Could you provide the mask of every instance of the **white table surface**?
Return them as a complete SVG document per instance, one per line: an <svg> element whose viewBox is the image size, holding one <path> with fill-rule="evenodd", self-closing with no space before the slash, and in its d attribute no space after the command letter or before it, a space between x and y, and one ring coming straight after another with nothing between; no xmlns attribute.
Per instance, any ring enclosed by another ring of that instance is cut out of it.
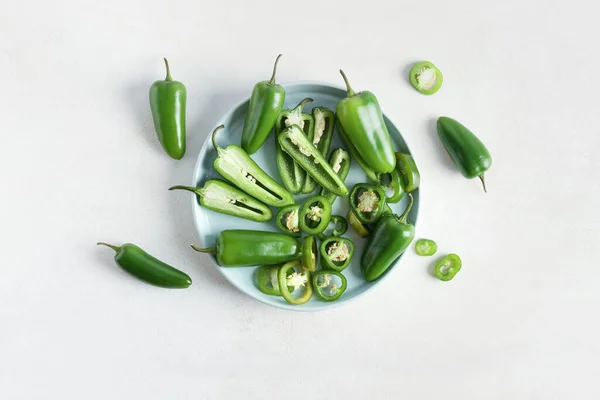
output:
<svg viewBox="0 0 600 400"><path fill-rule="evenodd" d="M600 168L598 20L591 1L367 1L156 1L110 0L91 2L61 0L5 2L0 13L1 141L2 200L0 210L0 399L361 399L600 399L599 283L600 279ZM454 281L445 284L428 275L429 260L409 252L394 275L365 297L335 310L313 314L284 311L268 307L238 292L210 265L208 257L192 252L187 245L196 240L188 195L167 192L170 185L190 182L197 151L219 116L249 94L254 83L269 76L273 58L283 52L277 81L316 80L341 83L337 69L344 68L356 89L370 89L403 133L418 160L423 182L418 236L437 239L441 252L457 252L463 257L463 269ZM169 160L155 139L148 102L149 84L164 76L162 56L170 59L173 76L188 86L188 153L182 161ZM452 165L436 136L434 120L442 114L461 120L486 143L495 160L487 176L489 193L484 194L478 181L465 180ZM140 283L114 265L112 252L94 245L98 241L134 242L190 274L195 283L186 291L163 290ZM434 96L422 96L407 84L407 71L414 60L431 59L445 74L444 87Z"/></svg>

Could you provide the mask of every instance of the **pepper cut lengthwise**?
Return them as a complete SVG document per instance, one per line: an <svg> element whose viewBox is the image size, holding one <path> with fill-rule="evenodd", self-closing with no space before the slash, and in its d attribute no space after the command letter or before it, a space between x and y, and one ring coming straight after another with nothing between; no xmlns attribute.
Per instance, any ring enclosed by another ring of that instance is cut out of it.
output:
<svg viewBox="0 0 600 400"><path fill-rule="evenodd" d="M335 123L335 116L332 110L324 107L315 107L312 111L312 116L314 121L313 128L309 133L308 137L321 154L326 157L329 151L330 145L332 140ZM317 188L317 182L309 175L307 175L302 189L302 193L311 193Z"/></svg>
<svg viewBox="0 0 600 400"><path fill-rule="evenodd" d="M351 164L351 160L350 156L348 152L342 148L337 148L331 152L329 159L329 164L332 168L337 174L342 181L345 181L350 170ZM335 194L324 188L321 188L321 196L325 196L332 206L333 205L338 196Z"/></svg>

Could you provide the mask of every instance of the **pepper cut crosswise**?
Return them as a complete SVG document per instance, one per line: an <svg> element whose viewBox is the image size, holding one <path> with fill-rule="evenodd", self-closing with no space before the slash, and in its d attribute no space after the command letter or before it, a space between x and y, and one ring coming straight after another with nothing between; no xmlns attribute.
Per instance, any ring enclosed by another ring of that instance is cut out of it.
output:
<svg viewBox="0 0 600 400"><path fill-rule="evenodd" d="M348 152L342 148L337 148L331 152L329 160L329 164L333 170L339 177L344 182L350 170L351 165L351 161L350 156ZM338 196L335 194L324 188L321 188L321 195L327 198L332 205L333 205Z"/></svg>
<svg viewBox="0 0 600 400"><path fill-rule="evenodd" d="M440 70L435 65L428 61L422 61L414 64L409 73L410 82L416 90L423 94L430 95L436 93L442 85L443 81L443 76Z"/></svg>
<svg viewBox="0 0 600 400"><path fill-rule="evenodd" d="M331 218L331 214L332 210L331 205L325 197L321 196L311 196L304 203L300 210L299 219L299 223L301 230L310 235L318 235L324 231L328 225Z"/></svg>
<svg viewBox="0 0 600 400"><path fill-rule="evenodd" d="M384 191L376 184L360 183L354 186L350 194L350 206L356 217L360 221L365 224L375 223L382 215L386 204Z"/></svg>
<svg viewBox="0 0 600 400"><path fill-rule="evenodd" d="M281 208L276 217L276 223L279 228L285 233L291 236L296 237L301 237L301 230L299 225L300 205L294 204Z"/></svg>
<svg viewBox="0 0 600 400"><path fill-rule="evenodd" d="M302 268L301 264L299 260L293 260L281 266L278 272L278 281L281 294L286 301L291 304L297 305L306 303L313 296L313 287L310 272ZM298 297L294 297L293 294L295 292L302 287L303 293Z"/></svg>
<svg viewBox="0 0 600 400"><path fill-rule="evenodd" d="M437 278L443 281L449 281L453 279L455 275L459 272L462 266L462 262L460 258L457 254L452 253L445 256L440 259L435 265L434 273Z"/></svg>
<svg viewBox="0 0 600 400"><path fill-rule="evenodd" d="M354 244L350 239L342 237L332 237L321 241L320 250L322 262L324 268L331 269L339 272L344 270L349 265L354 253Z"/></svg>

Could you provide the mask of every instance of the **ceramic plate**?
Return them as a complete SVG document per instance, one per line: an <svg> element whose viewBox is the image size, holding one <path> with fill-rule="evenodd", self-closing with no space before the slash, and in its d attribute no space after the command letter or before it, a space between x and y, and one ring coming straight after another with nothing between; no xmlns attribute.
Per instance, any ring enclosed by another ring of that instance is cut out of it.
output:
<svg viewBox="0 0 600 400"><path fill-rule="evenodd" d="M401 262L402 256L398 259L393 267L376 282L367 282L361 277L360 266L360 258L367 240L359 237L350 226L344 236L354 241L355 251L351 264L342 272L347 279L347 290L338 300L330 303L321 301L315 294L307 303L300 305L293 305L286 302L282 297L263 294L256 286L255 277L257 266L226 268L217 266L215 256L210 257L214 265L232 285L248 295L264 303L280 308L299 311L316 311L336 307L358 297L370 290L396 270ZM199 239L197 244L201 247L213 247L220 231L227 229L245 229L280 232L275 223L275 216L269 223L259 223L214 212L200 206L195 196L192 195L193 216ZM302 83L284 84L286 95L284 108L293 109L303 98L310 97L315 101L305 104L304 111L309 113L313 107L323 106L335 111L337 102L347 94L343 88L321 83L303 82ZM236 106L216 123L214 127L224 124L225 128L218 133L218 142L223 148L232 143L240 145L243 126L249 103L248 98ZM212 147L210 131L198 157L193 177L193 185L202 186L205 181L214 178L222 178L212 167L217 152ZM276 162L276 143L273 132L259 151L251 156L271 177L282 184ZM393 141L396 151L410 153L408 146L398 130L384 114L384 119ZM367 181L366 175L353 160L346 184L350 191L354 184ZM333 205L333 214L346 216L348 211L348 198L338 198ZM416 225L419 203L419 190L413 192L414 204L408 220ZM400 202L390 205L395 213L401 213L407 205L407 195ZM345 147L336 128L330 150L340 147ZM300 206L311 194L294 196ZM278 209L272 207L273 215L277 214ZM312 193L317 194L319 189Z"/></svg>

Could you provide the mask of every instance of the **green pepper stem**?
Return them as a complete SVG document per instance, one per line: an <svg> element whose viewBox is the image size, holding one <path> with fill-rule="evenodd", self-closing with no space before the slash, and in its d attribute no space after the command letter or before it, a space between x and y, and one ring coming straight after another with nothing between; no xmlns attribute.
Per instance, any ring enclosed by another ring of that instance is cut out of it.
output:
<svg viewBox="0 0 600 400"><path fill-rule="evenodd" d="M192 244L191 246L195 251L205 253L216 254L216 247L202 248L196 246Z"/></svg>
<svg viewBox="0 0 600 400"><path fill-rule="evenodd" d="M484 174L482 173L479 177L482 183L483 187L485 193L487 193L487 191L485 181Z"/></svg>
<svg viewBox="0 0 600 400"><path fill-rule="evenodd" d="M406 208L404 212L401 215L401 216L397 218L398 221L402 223L407 223L407 219L408 215L412 208L414 201L413 197L411 193L406 194L409 196L409 203Z"/></svg>
<svg viewBox="0 0 600 400"><path fill-rule="evenodd" d="M97 245L101 245L106 246L111 248L117 252L120 251L121 247L112 245L104 242L98 242Z"/></svg>
<svg viewBox="0 0 600 400"><path fill-rule="evenodd" d="M276 59L274 65L272 75L268 83L272 85L275 84L275 79L278 63L280 59L282 56L282 54L279 54Z"/></svg>
<svg viewBox="0 0 600 400"><path fill-rule="evenodd" d="M196 194L200 196L202 196L204 195L204 191L200 188L185 186L179 185L175 185L177 186L170 187L169 190L184 190L195 193Z"/></svg>
<svg viewBox="0 0 600 400"><path fill-rule="evenodd" d="M294 109L293 111L299 114L301 113L303 108L306 103L315 101L311 98L306 98L302 100L298 103L298 104Z"/></svg>
<svg viewBox="0 0 600 400"><path fill-rule="evenodd" d="M172 81L172 77L170 72L170 68L168 62L166 58L163 58L165 63L166 69L166 76L165 80L168 81Z"/></svg>
<svg viewBox="0 0 600 400"><path fill-rule="evenodd" d="M348 79L343 71L343 70L340 69L340 72L345 82L347 89L347 96L351 96L355 95L355 92L350 85Z"/></svg>
<svg viewBox="0 0 600 400"><path fill-rule="evenodd" d="M224 128L224 125L221 125L216 128L215 129L212 134L212 140L213 146L216 151L218 151L220 147L216 142L216 133L220 130Z"/></svg>

